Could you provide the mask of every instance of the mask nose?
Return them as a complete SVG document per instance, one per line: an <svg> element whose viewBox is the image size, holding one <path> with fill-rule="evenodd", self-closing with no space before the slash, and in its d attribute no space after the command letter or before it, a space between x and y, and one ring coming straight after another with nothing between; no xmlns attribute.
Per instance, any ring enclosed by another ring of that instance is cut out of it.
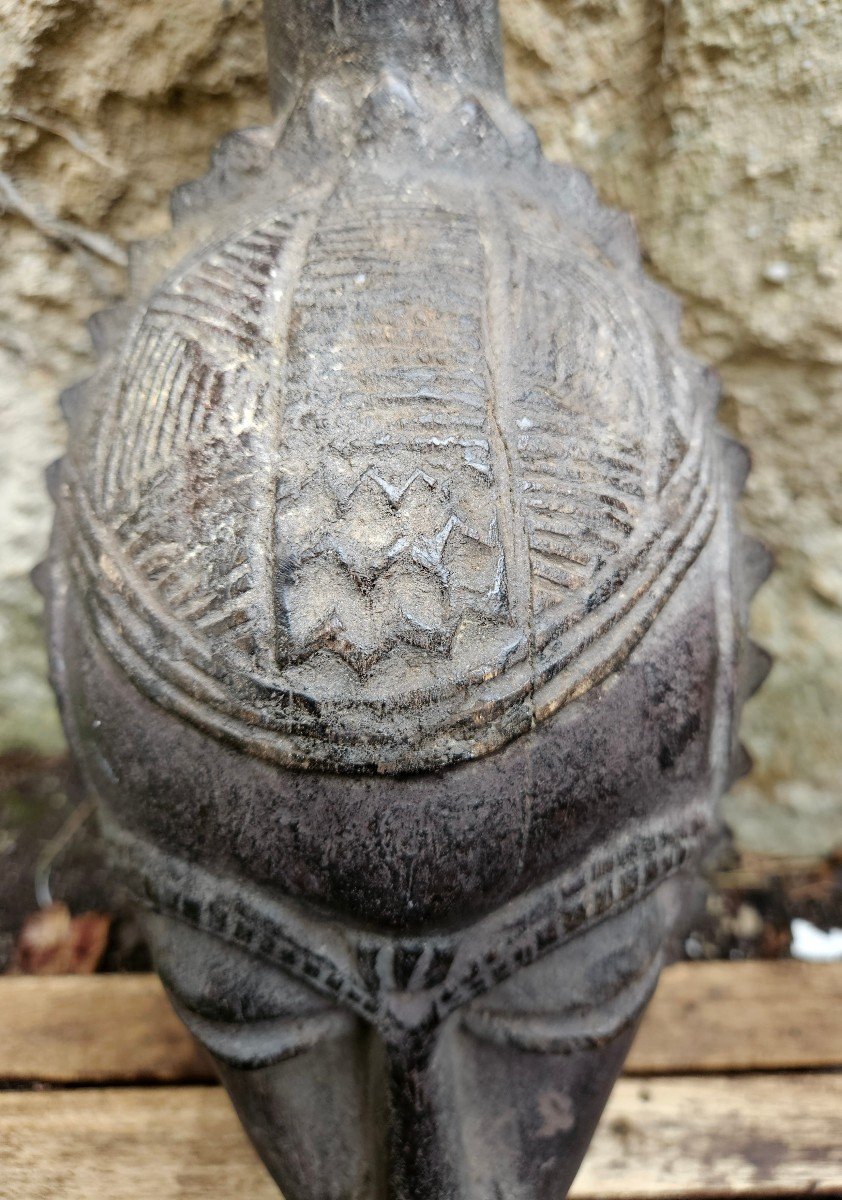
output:
<svg viewBox="0 0 842 1200"><path fill-rule="evenodd" d="M454 1077L455 1062L447 1031L440 1027L430 1032L402 1031L384 1038L373 1036L370 1060L371 1080L381 1097L382 1114L384 1179L383 1200L468 1200L462 1167L463 1148L461 1144Z"/></svg>

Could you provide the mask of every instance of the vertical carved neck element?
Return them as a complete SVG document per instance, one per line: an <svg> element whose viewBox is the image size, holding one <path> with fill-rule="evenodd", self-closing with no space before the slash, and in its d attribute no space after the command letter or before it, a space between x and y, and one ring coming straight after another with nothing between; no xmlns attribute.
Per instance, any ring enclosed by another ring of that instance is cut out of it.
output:
<svg viewBox="0 0 842 1200"><path fill-rule="evenodd" d="M269 54L270 91L275 109L283 108L310 78L331 73L340 63L352 63L371 70L399 69L449 77L474 87L502 91L504 86L499 18L497 0L264 0Z"/></svg>

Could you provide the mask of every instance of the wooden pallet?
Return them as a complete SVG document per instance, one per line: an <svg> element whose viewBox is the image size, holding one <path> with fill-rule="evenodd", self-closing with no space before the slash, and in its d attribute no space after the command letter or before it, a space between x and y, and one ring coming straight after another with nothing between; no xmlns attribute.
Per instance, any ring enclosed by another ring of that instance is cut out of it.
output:
<svg viewBox="0 0 842 1200"><path fill-rule="evenodd" d="M571 1195L576 1200L703 1200L842 1195L842 964L819 966L784 962L677 965L665 974ZM17 1200L277 1200L277 1194L242 1133L222 1090L213 1084L208 1063L173 1016L154 977L130 976L0 978L0 1198Z"/></svg>

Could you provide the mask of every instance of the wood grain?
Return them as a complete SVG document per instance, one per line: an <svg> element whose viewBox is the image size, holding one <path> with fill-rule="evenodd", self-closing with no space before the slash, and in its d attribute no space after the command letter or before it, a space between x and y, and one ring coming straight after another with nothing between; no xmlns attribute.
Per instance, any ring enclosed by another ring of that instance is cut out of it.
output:
<svg viewBox="0 0 842 1200"><path fill-rule="evenodd" d="M842 1145L838 1134L842 1103L842 1078L837 1074L623 1079L614 1092L570 1200L717 1200L724 1197L759 1198L842 1194ZM222 1200L241 1194L252 1200L277 1200L277 1193L247 1141L221 1088L188 1086L0 1093L0 1197L4 1200L90 1200L94 1195L114 1200Z"/></svg>
<svg viewBox="0 0 842 1200"><path fill-rule="evenodd" d="M817 966L788 962L678 964L665 972L628 1060L627 1073L638 1075L779 1070L842 1067L842 963ZM110 976L35 978L13 977L0 980L0 1080L13 1083L35 1080L53 1083L128 1083L144 1081L203 1081L213 1078L209 1064L173 1015L157 979L151 976Z"/></svg>
<svg viewBox="0 0 842 1200"><path fill-rule="evenodd" d="M11 977L0 979L0 1081L10 1083L36 1080L51 1083L80 1083L202 1080L214 1078L210 1063L173 1012L156 977L148 975L105 975L101 976Z"/></svg>
<svg viewBox="0 0 842 1200"><path fill-rule="evenodd" d="M571 1200L706 1200L728 1197L763 1197L842 1194L842 1077L835 1075L786 1074L780 1075L708 1076L621 1080L612 1096L571 1195Z"/></svg>
<svg viewBox="0 0 842 1200"><path fill-rule="evenodd" d="M570 1200L703 1200L842 1195L842 1075L832 1069L842 1067L842 965L813 966L787 963L681 964L666 971L629 1059L628 1074L615 1089ZM252 1200L274 1200L278 1195L247 1141L221 1088L194 1085L210 1077L209 1065L173 1015L158 981L152 976L100 976L0 979L0 1079L10 1083L158 1083L157 1087L108 1087L0 1092L0 1199L10 1200L89 1200L94 1195L116 1200L221 1200L240 1193Z"/></svg>
<svg viewBox="0 0 842 1200"><path fill-rule="evenodd" d="M841 1067L842 1063L842 963L816 965L786 960L771 962L676 964L665 971L626 1063L626 1074L648 1075L677 1073L762 1071Z"/></svg>
<svg viewBox="0 0 842 1200"><path fill-rule="evenodd" d="M69 1091L0 1093L0 1199L5 1200L107 1200L228 1200L239 1195L254 1200L278 1200L278 1193L250 1147L222 1089L215 1087L161 1087L134 1089L82 1089Z"/></svg>

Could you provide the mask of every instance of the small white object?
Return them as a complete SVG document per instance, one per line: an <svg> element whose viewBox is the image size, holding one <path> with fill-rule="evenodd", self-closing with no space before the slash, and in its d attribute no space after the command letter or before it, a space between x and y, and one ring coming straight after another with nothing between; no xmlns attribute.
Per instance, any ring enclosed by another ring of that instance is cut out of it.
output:
<svg viewBox="0 0 842 1200"><path fill-rule="evenodd" d="M791 269L788 263L783 260L776 260L768 264L764 270L763 275L764 279L768 282L780 285L786 282L790 275Z"/></svg>
<svg viewBox="0 0 842 1200"><path fill-rule="evenodd" d="M792 956L802 961L813 962L827 962L842 961L842 929L834 928L826 932L819 929L807 920L796 918L791 921L792 942L791 949Z"/></svg>

